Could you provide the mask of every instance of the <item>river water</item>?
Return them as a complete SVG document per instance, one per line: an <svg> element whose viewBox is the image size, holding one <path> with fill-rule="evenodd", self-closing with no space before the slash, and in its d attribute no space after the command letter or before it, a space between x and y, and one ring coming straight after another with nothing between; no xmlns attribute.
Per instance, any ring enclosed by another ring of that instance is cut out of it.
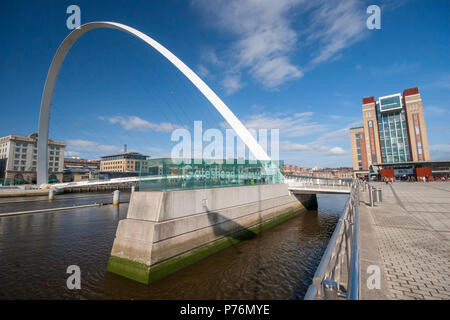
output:
<svg viewBox="0 0 450 320"><path fill-rule="evenodd" d="M254 238L239 243L155 282L147 286L110 273L106 269L118 221L126 217L128 204L124 203L118 209L110 205L46 213L30 214L0 218L0 299L302 299L311 281L347 199L346 195L318 195L319 210L302 213L263 232ZM68 265L78 265L81 270L81 290L69 290L65 283L69 276L66 272ZM20 211L23 206L19 198L7 206L3 203L0 207L9 212ZM71 194L64 202L65 206L86 201L77 198L87 194ZM92 195L100 197L105 195Z"/></svg>

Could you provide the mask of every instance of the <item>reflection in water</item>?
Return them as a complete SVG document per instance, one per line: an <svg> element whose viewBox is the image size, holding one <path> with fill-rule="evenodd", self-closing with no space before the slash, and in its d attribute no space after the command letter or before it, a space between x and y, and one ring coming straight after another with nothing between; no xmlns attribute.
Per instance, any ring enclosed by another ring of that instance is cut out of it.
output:
<svg viewBox="0 0 450 320"><path fill-rule="evenodd" d="M106 267L119 219L125 218L128 205L95 207L68 211L17 216L0 218L0 298L5 299L19 298L32 299L227 299L301 299L306 292L347 198L341 195L320 195L319 199L319 210L306 212L259 234L252 239L246 240L181 270L148 286L121 277L107 272ZM67 267L74 264L81 268L81 290L70 290L66 288ZM211 219L220 218L211 214Z"/></svg>

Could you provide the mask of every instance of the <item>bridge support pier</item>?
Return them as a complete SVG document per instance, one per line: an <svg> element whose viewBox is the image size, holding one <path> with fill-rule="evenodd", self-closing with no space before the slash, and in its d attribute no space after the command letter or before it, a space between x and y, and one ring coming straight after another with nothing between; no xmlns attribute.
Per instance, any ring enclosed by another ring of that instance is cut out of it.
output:
<svg viewBox="0 0 450 320"><path fill-rule="evenodd" d="M263 229L284 221L306 209L289 191L286 184L274 184L270 185L259 185L191 190L165 191L148 191L132 192L127 217L119 222L108 266L109 271L142 283L148 284L171 273L223 249L242 240L250 239Z"/></svg>
<svg viewBox="0 0 450 320"><path fill-rule="evenodd" d="M294 194L297 199L304 205L307 210L316 210L318 209L318 205L317 198L316 194Z"/></svg>

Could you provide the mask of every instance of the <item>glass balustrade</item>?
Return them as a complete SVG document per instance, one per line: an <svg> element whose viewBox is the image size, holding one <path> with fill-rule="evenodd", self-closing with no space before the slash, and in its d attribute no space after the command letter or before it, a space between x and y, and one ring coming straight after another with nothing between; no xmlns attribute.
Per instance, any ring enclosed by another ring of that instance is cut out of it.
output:
<svg viewBox="0 0 450 320"><path fill-rule="evenodd" d="M137 170L139 173L139 187L140 191L151 190L157 191L195 189L221 187L228 187L248 185L274 184L283 183L284 179L282 172L283 161L263 161L241 160L205 160L161 158L157 159L142 160L137 163Z"/></svg>

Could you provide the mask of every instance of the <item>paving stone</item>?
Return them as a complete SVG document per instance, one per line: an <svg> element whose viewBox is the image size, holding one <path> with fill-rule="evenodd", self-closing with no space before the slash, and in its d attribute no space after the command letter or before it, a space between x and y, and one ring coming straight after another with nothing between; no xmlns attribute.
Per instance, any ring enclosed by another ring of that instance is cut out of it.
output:
<svg viewBox="0 0 450 320"><path fill-rule="evenodd" d="M372 217L364 221L372 221L376 240L372 246L377 246L384 272L383 276L391 287L389 297L395 299L450 299L450 183L433 182L427 183L405 183L397 182L389 186L378 183L374 183L383 190L383 203L363 211ZM364 199L364 192L360 192L361 198Z"/></svg>
<svg viewBox="0 0 450 320"><path fill-rule="evenodd" d="M424 299L424 296L422 294L412 293L407 292L407 293L404 294L405 296L419 299Z"/></svg>

